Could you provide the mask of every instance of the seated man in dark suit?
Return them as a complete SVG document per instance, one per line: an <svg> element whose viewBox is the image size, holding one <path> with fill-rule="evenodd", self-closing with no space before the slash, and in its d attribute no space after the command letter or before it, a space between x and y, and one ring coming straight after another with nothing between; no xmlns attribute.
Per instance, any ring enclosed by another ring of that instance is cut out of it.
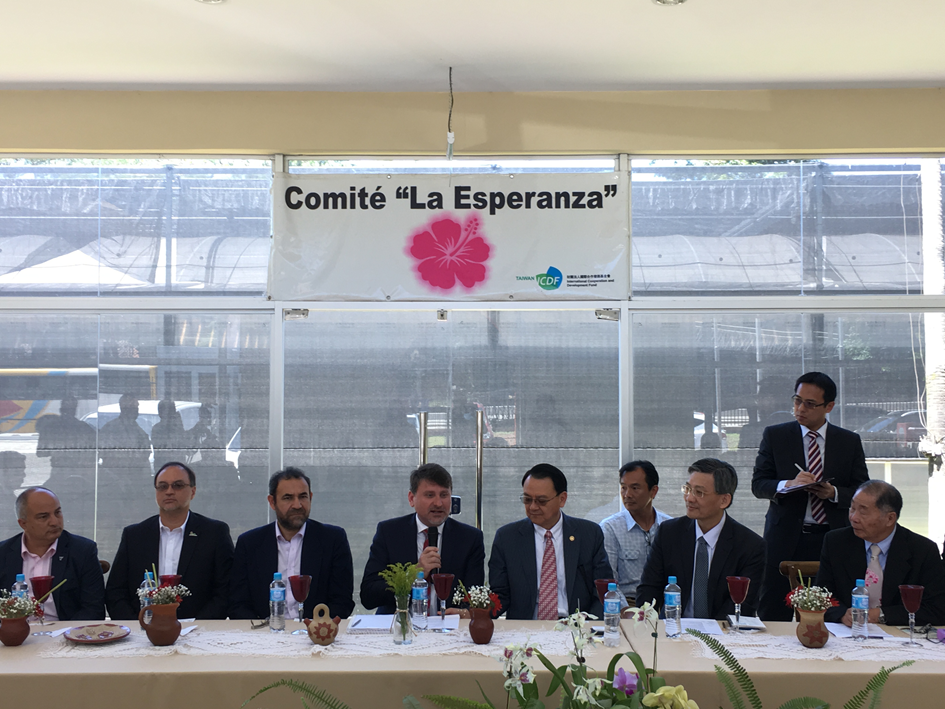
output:
<svg viewBox="0 0 945 709"><path fill-rule="evenodd" d="M535 466L523 476L521 497L527 518L501 527L495 536L489 563L490 586L498 596L508 619L521 620L553 620L581 610L602 618L603 609L593 581L603 578L613 578L613 573L604 549L604 537L600 526L590 521L564 515L561 511L567 501L567 480L564 474L553 465L543 463Z"/></svg>
<svg viewBox="0 0 945 709"><path fill-rule="evenodd" d="M851 526L829 532L825 537L816 584L829 589L840 604L826 611L825 620L852 626L851 602L852 590L858 579L866 580L870 598L869 622L893 625L908 624L908 614L902 603L899 590L899 585L921 585L925 587L920 608L916 614L916 625L945 623L945 567L934 542L897 524L903 502L900 493L890 484L877 480L870 480L859 487L852 501L849 514Z"/></svg>
<svg viewBox="0 0 945 709"><path fill-rule="evenodd" d="M137 619L140 606L137 590L142 581L144 572L156 568L159 575L180 575L182 583L192 594L184 597L177 612L178 618L225 619L228 611L229 581L233 555L233 545L228 525L223 522L211 519L190 510L190 505L196 494L196 477L193 471L183 463L172 462L164 465L153 478L159 514L124 529L119 547L106 584L106 602L110 618L117 620Z"/></svg>
<svg viewBox="0 0 945 709"><path fill-rule="evenodd" d="M761 537L729 516L725 510L730 507L737 484L737 472L729 463L716 459L708 458L696 461L689 468L689 481L683 488L687 516L664 522L660 525L636 595L638 606L648 601L660 609L663 605L663 592L669 576L675 576L682 592L682 617L724 619L735 611L727 586L726 576L741 576L750 578L749 594L742 606L742 615L754 615L764 566L764 543Z"/></svg>
<svg viewBox="0 0 945 709"><path fill-rule="evenodd" d="M45 618L53 620L101 620L105 618L104 581L96 545L93 541L70 533L63 528L63 515L58 497L50 490L40 487L31 487L21 493L16 502L17 520L23 532L0 543L0 588L11 589L17 574L23 573L28 581L32 577L50 575L54 577L53 586L64 580L64 585L54 591L44 604Z"/></svg>
<svg viewBox="0 0 945 709"><path fill-rule="evenodd" d="M408 501L416 513L380 522L373 540L360 589L361 601L365 608L377 608L379 614L395 613L394 596L378 573L393 563L418 563L428 580L435 570L454 575L454 590L461 579L467 588L484 583L484 545L482 531L450 518L452 490L452 477L446 469L436 463L426 463L411 473ZM435 608L435 592L430 581L431 599L431 613ZM453 594L452 590L446 600L449 606ZM436 530L435 539L430 538L431 530Z"/></svg>
<svg viewBox="0 0 945 709"><path fill-rule="evenodd" d="M297 618L297 603L287 579L293 575L308 575L312 577L310 592L304 604L304 617L311 617L315 606L323 603L328 606L330 616L348 617L354 608L353 593L353 563L349 545L344 529L309 519L311 508L311 486L309 478L298 468L288 467L270 476L268 503L276 515L276 522L245 532L237 539L231 576L229 617L235 619L260 619L269 617L269 589L274 573L279 572L286 583L286 619Z"/></svg>

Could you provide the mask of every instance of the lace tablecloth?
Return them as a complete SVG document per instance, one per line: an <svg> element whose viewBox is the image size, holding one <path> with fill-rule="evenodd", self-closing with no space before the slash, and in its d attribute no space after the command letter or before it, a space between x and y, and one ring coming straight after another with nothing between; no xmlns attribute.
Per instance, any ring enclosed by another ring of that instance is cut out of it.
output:
<svg viewBox="0 0 945 709"><path fill-rule="evenodd" d="M924 639L918 640L919 646L910 646L905 643L909 638L891 637L858 642L848 638L830 637L826 645L819 649L807 649L792 635L774 635L762 632L754 633L728 633L723 636L715 636L738 660L749 659L792 659L866 661L880 661L888 666L907 660L932 660L945 661L945 645L931 643ZM669 642L691 642L693 656L722 660L707 646L693 636L685 635Z"/></svg>
<svg viewBox="0 0 945 709"><path fill-rule="evenodd" d="M220 631L200 629L195 630L179 638L173 646L160 647L152 646L143 630L135 628L127 638L102 645L76 644L62 637L54 639L40 653L42 657L58 658L63 657L104 658L152 656L178 654L189 655L300 657L313 656L336 657L360 657L390 655L421 656L465 654L498 657L507 643L532 644L551 656L566 656L573 647L569 633L557 631L497 630L488 645L473 644L467 629L463 628L451 633L420 633L410 645L394 645L390 634L340 634L332 645L325 647L314 645L307 635L275 634L265 630L234 630ZM591 658L596 650L586 649L586 655Z"/></svg>

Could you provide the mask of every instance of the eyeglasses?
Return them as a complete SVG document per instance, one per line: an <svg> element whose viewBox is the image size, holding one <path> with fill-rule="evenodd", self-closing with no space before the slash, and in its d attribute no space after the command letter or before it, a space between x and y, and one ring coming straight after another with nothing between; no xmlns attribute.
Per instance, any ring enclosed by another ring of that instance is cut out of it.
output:
<svg viewBox="0 0 945 709"><path fill-rule="evenodd" d="M915 637L920 638L924 635L927 641L934 644L943 644L943 640L938 637L938 629L930 624L926 624L925 626L917 627L915 629ZM899 628L904 632L909 633L909 627Z"/></svg>
<svg viewBox="0 0 945 709"><path fill-rule="evenodd" d="M805 400L800 397L795 395L791 399L794 406L798 408L803 407L809 409L813 409L827 406L829 402L819 403L809 400Z"/></svg>
<svg viewBox="0 0 945 709"><path fill-rule="evenodd" d="M690 485L686 484L681 487L681 491L684 496L693 496L699 499L703 499L707 495L711 494L713 495L718 493L712 492L708 492L704 490L692 488Z"/></svg>
<svg viewBox="0 0 945 709"><path fill-rule="evenodd" d="M530 496L524 494L520 496L520 500L525 506L529 506L534 503L541 507L545 506L550 502L557 497L559 497L561 493L550 498L534 498Z"/></svg>
<svg viewBox="0 0 945 709"><path fill-rule="evenodd" d="M188 487L193 487L189 484L182 481L175 481L174 483L170 484L166 482L157 483L155 486L156 490L162 492L166 492L169 488L174 490L176 493Z"/></svg>

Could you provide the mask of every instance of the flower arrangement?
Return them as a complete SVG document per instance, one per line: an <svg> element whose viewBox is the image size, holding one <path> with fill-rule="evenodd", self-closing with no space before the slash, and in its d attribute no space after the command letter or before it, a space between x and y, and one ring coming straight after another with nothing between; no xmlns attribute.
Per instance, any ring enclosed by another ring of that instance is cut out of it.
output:
<svg viewBox="0 0 945 709"><path fill-rule="evenodd" d="M838 602L827 589L817 586L812 586L809 577L805 585L803 576L799 575L801 584L786 595L785 601L787 606L804 611L824 612L830 608L838 605Z"/></svg>
<svg viewBox="0 0 945 709"><path fill-rule="evenodd" d="M137 593L140 600L149 599L152 605L160 605L176 603L180 603L183 597L192 595L187 587L183 585L177 585L163 584L155 588L138 589Z"/></svg>
<svg viewBox="0 0 945 709"><path fill-rule="evenodd" d="M570 631L575 650L568 652L576 659L579 664L585 664L584 648L599 642L593 635L593 630L587 621L598 617L585 612L578 611L559 621L553 628L557 631Z"/></svg>
<svg viewBox="0 0 945 709"><path fill-rule="evenodd" d="M0 590L0 619L13 619L26 618L32 616L43 617L43 609L42 604L33 597L25 596L12 596L9 591L4 590Z"/></svg>
<svg viewBox="0 0 945 709"><path fill-rule="evenodd" d="M501 609L501 604L497 595L487 585L479 586L472 586L467 590L461 579L458 583L459 587L455 592L452 601L454 605L460 606L464 604L473 609L481 609L490 610L492 616L497 616Z"/></svg>
<svg viewBox="0 0 945 709"><path fill-rule="evenodd" d="M396 598L408 598L411 593L411 588L421 569L420 565L407 563L398 563L388 565L386 569L380 571L379 576L387 583L387 588L393 592Z"/></svg>

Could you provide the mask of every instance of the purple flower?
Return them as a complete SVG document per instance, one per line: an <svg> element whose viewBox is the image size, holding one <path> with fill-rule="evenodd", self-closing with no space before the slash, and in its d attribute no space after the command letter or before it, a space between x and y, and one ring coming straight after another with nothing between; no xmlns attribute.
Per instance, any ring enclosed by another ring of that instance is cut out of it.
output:
<svg viewBox="0 0 945 709"><path fill-rule="evenodd" d="M613 682L614 689L624 692L627 696L631 696L636 691L638 680L638 675L626 672L623 668L619 668Z"/></svg>
<svg viewBox="0 0 945 709"><path fill-rule="evenodd" d="M504 651L504 655L506 659L511 659L512 655L512 650L508 647L506 647Z"/></svg>

